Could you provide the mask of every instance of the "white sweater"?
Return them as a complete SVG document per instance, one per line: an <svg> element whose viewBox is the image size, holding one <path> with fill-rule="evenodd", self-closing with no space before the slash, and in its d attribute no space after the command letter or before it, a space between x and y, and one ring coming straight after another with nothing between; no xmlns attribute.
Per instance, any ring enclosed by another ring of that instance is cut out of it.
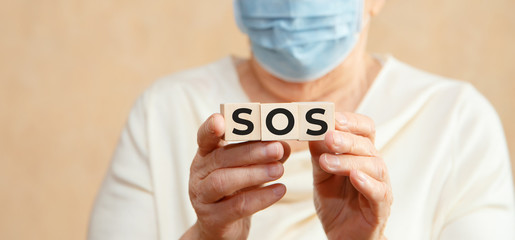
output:
<svg viewBox="0 0 515 240"><path fill-rule="evenodd" d="M507 148L501 124L495 111L485 98L467 83L446 79L417 70L389 57L356 112L372 117L376 125L376 146L382 153L390 174L394 197L391 214L384 233L390 239L515 239L514 191ZM219 103L250 101L241 88L232 58L228 57L209 65L172 75L156 82L138 99L132 111L93 209L88 239L178 239L197 219L188 197L188 182L189 168L196 151L196 132L201 123L211 114L219 111ZM326 239L313 205L311 165L309 151L293 153L285 165L285 175L277 181L284 183L288 189L285 197L277 203L253 216L249 239Z"/></svg>

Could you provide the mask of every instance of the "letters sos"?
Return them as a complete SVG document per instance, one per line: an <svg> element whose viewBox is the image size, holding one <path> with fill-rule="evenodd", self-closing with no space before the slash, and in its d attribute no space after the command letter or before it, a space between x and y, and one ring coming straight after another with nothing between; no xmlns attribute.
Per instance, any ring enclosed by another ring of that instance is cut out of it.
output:
<svg viewBox="0 0 515 240"><path fill-rule="evenodd" d="M225 133L225 140L230 141L241 141L260 140L264 141L279 140L302 140L306 141L319 140L323 140L326 133L330 130L334 130L334 104L329 102L303 102L301 103L273 103L269 104L249 103L229 103L220 105L222 115L224 116L226 128Z"/></svg>

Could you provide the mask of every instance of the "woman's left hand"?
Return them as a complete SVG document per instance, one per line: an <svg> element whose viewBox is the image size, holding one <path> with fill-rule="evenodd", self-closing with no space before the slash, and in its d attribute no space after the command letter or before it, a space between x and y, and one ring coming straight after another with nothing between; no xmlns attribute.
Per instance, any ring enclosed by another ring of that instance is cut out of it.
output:
<svg viewBox="0 0 515 240"><path fill-rule="evenodd" d="M365 116L349 112L345 113L336 113L336 130L328 133L323 141L310 142L310 149L312 157L314 184L314 201L318 216L329 239L384 239L383 233L390 211L393 199L388 172L385 164L374 145L375 130L373 121Z"/></svg>

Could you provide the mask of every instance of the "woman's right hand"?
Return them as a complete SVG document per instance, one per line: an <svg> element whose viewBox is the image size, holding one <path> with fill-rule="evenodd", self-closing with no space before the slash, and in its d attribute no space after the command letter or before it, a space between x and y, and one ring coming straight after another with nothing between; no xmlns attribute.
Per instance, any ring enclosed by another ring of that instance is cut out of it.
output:
<svg viewBox="0 0 515 240"><path fill-rule="evenodd" d="M287 190L283 184L275 184L263 187L262 184L275 180L281 177L284 171L282 163L289 157L290 150L287 144L282 142L249 142L237 144L226 145L222 138L225 128L224 117L220 114L213 114L200 127L197 134L198 150L190 168L189 191L190 199L197 215L197 222L183 235L182 239L246 239L249 231L251 215L268 207L282 198Z"/></svg>

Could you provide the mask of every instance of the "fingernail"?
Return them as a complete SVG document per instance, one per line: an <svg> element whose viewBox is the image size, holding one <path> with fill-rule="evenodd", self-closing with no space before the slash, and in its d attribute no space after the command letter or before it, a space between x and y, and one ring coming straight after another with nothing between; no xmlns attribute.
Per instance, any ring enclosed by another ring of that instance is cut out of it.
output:
<svg viewBox="0 0 515 240"><path fill-rule="evenodd" d="M343 126L347 124L347 120L343 113L337 112L335 114L335 119L337 123L339 126Z"/></svg>
<svg viewBox="0 0 515 240"><path fill-rule="evenodd" d="M285 188L283 187L276 187L272 189L273 193L277 196L281 196L284 195L285 191Z"/></svg>
<svg viewBox="0 0 515 240"><path fill-rule="evenodd" d="M338 170L340 167L340 163L339 159L335 156L326 154L325 156L325 160L326 162L328 167L332 170Z"/></svg>
<svg viewBox="0 0 515 240"><path fill-rule="evenodd" d="M358 170L356 171L357 179L361 184L366 184L367 182L367 180L363 172L362 172Z"/></svg>
<svg viewBox="0 0 515 240"><path fill-rule="evenodd" d="M276 164L269 166L267 170L268 172L268 176L272 178L276 178L280 176L281 176L282 172L281 166L279 164Z"/></svg>
<svg viewBox="0 0 515 240"><path fill-rule="evenodd" d="M334 132L333 135L333 144L336 146L341 146L343 142L343 138L342 135L337 132Z"/></svg>
<svg viewBox="0 0 515 240"><path fill-rule="evenodd" d="M270 143L272 144L268 144L265 148L265 152L266 156L271 157L277 156L278 154L278 144L280 143Z"/></svg>

